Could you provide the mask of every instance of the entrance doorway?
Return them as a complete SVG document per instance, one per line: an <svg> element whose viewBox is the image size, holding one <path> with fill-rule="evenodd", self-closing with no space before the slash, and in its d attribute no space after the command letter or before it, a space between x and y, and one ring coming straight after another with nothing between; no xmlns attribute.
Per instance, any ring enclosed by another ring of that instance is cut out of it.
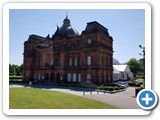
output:
<svg viewBox="0 0 160 120"><path fill-rule="evenodd" d="M56 76L56 81L59 82L60 80L60 74L58 72Z"/></svg>
<svg viewBox="0 0 160 120"><path fill-rule="evenodd" d="M55 74L53 73L51 73L51 82L56 82L55 79Z"/></svg>
<svg viewBox="0 0 160 120"><path fill-rule="evenodd" d="M48 82L49 78L49 74L47 72L46 74L46 82Z"/></svg>

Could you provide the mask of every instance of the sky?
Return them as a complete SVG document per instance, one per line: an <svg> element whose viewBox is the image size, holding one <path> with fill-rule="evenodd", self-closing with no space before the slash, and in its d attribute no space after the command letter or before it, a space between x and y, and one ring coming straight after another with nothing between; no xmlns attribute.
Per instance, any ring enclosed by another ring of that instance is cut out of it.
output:
<svg viewBox="0 0 160 120"><path fill-rule="evenodd" d="M145 46L145 10L141 9L85 9L75 9L77 10L71 9L50 9L46 10L42 9L10 9L9 14L9 60L10 64L14 64L21 65L23 62L23 58L24 42L28 39L29 35L34 34L45 37L49 34L51 37L55 33L57 26L61 27L66 16L66 13L68 13L68 17L71 22L71 26L77 30L80 35L85 28L88 22L96 21L108 29L109 33L113 38L113 51L114 49L113 57L121 63L126 63L129 59L134 58L139 59L143 57L138 54L143 52L139 47L139 45Z"/></svg>

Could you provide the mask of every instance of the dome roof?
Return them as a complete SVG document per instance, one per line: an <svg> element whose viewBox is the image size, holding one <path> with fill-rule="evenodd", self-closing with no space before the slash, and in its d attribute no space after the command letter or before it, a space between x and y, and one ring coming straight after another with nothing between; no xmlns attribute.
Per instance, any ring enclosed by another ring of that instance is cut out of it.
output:
<svg viewBox="0 0 160 120"><path fill-rule="evenodd" d="M119 61L114 58L113 59L113 65L120 65Z"/></svg>
<svg viewBox="0 0 160 120"><path fill-rule="evenodd" d="M60 27L57 26L57 32L56 30L55 35L56 35L71 36L69 35L73 36L78 36L79 34L77 30L73 28L72 28L70 23L71 23L69 19L68 20L68 16L67 15L63 22L63 25Z"/></svg>

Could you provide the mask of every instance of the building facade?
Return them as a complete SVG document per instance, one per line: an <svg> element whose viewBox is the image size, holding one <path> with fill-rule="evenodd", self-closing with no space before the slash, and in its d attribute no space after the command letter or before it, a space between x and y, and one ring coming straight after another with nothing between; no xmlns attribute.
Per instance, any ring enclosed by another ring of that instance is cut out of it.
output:
<svg viewBox="0 0 160 120"><path fill-rule="evenodd" d="M71 26L70 21L67 15L61 27L57 26L57 30L55 32L52 36L43 37L36 35L30 35L27 41L24 42L24 58L23 79L25 82L32 81L42 82L46 83L69 82L83 82L99 84L112 82L113 70L113 66L112 62L113 56L113 41L112 37L108 34L108 29L103 26L95 21L87 23L85 30L80 34Z"/></svg>

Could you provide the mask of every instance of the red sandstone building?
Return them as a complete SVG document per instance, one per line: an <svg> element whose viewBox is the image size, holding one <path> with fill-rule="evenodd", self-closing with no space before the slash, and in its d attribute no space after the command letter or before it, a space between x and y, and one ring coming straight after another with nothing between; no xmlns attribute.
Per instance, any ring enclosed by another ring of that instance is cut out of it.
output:
<svg viewBox="0 0 160 120"><path fill-rule="evenodd" d="M99 84L112 82L113 67L112 63L113 51L113 41L112 37L108 34L108 29L103 26L96 21L87 23L85 30L80 34L71 26L70 21L67 15L61 27L57 27L57 31L51 36L43 37L35 35L30 35L27 41L24 42L24 63L23 74L24 76L23 81L34 81L47 83L68 82L83 82Z"/></svg>

